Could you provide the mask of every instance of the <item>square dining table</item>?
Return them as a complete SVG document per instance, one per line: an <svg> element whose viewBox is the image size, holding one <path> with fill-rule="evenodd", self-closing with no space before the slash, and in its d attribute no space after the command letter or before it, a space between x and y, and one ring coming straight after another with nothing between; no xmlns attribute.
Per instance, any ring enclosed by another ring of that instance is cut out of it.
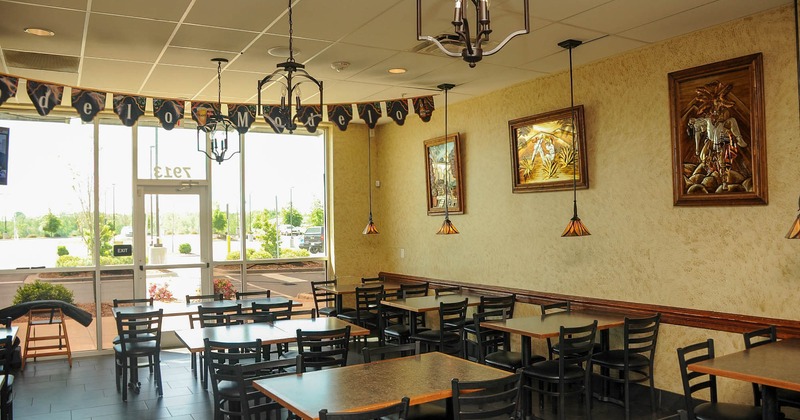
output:
<svg viewBox="0 0 800 420"><path fill-rule="evenodd" d="M605 351L608 347L608 329L624 325L625 315L613 313L587 310L583 311L575 310L537 316L513 318L500 321L488 321L480 323L481 327L522 335L522 359L528 363L532 356L531 344L531 338L543 339L559 337L561 327L577 327L589 324L596 320L598 321L597 328L601 333L601 342Z"/></svg>
<svg viewBox="0 0 800 420"><path fill-rule="evenodd" d="M467 298L467 306L476 306L480 304L481 296L477 294L469 293L458 293L438 296L432 295L381 301L382 305L393 307L410 312L412 316L409 324L411 336L416 334L416 316L420 315L424 316L426 312L438 311L441 303L453 303L462 301Z"/></svg>
<svg viewBox="0 0 800 420"><path fill-rule="evenodd" d="M404 397L409 397L411 406L452 397L451 381L454 377L464 381L475 381L495 379L509 376L509 372L438 352L432 352L419 355L381 361L263 379L254 381L254 387L304 420L314 420L319 418L318 414L321 409L327 409L331 412L351 412L379 408L397 403Z"/></svg>
<svg viewBox="0 0 800 420"><path fill-rule="evenodd" d="M395 282L384 281L379 283L376 282L367 284L356 283L325 285L316 286L321 290L333 293L336 299L335 304L337 314L342 313L343 303L343 297L346 295L354 295L356 292L356 288L373 286L379 284L383 284L384 288L384 291L394 291L400 289L401 283Z"/></svg>
<svg viewBox="0 0 800 420"><path fill-rule="evenodd" d="M16 326L11 326L10 328L2 327L0 327L0 337L4 338L8 336L16 337L16 336L18 332L18 327Z"/></svg>
<svg viewBox="0 0 800 420"><path fill-rule="evenodd" d="M692 364L687 366L688 370L755 383L762 386L762 417L766 420L771 420L781 418L776 393L777 387L796 391L800 391L800 339L786 339Z"/></svg>

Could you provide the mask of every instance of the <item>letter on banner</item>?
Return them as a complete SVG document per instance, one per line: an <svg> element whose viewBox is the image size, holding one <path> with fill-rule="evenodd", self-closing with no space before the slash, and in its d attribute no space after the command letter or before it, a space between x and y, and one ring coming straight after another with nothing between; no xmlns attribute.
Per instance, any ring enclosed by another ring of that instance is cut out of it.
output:
<svg viewBox="0 0 800 420"><path fill-rule="evenodd" d="M374 128L378 120L382 114L379 101L372 103L357 104L358 112L361 119L365 121L369 128Z"/></svg>
<svg viewBox="0 0 800 420"><path fill-rule="evenodd" d="M215 104L208 102L192 102L191 111L191 116L193 120L197 123L198 127L203 129L203 131L209 131L204 128L207 124L207 120L211 115L215 115L218 111Z"/></svg>
<svg viewBox="0 0 800 420"><path fill-rule="evenodd" d="M184 103L175 100L159 99L153 99L153 106L154 110L153 113L159 120L163 128L167 130L173 129L180 119L182 119L184 115Z"/></svg>
<svg viewBox="0 0 800 420"><path fill-rule="evenodd" d="M18 87L18 78L4 75L0 75L0 106L4 104L10 97L15 97Z"/></svg>
<svg viewBox="0 0 800 420"><path fill-rule="evenodd" d="M115 94L113 97L113 103L114 111L125 126L132 127L136 122L140 116L145 115L146 97Z"/></svg>
<svg viewBox="0 0 800 420"><path fill-rule="evenodd" d="M333 105L327 105L328 117L329 121L334 123L341 131L345 131L353 117L352 108L352 104L337 104Z"/></svg>
<svg viewBox="0 0 800 420"><path fill-rule="evenodd" d="M399 100L394 100L386 101L387 112L389 115L397 124L402 126L404 123L409 110L408 103L408 99L401 99Z"/></svg>
<svg viewBox="0 0 800 420"><path fill-rule="evenodd" d="M322 119L322 115L319 106L301 106L297 114L298 121L300 121L306 128L309 133L314 133Z"/></svg>
<svg viewBox="0 0 800 420"><path fill-rule="evenodd" d="M283 133L284 130L289 118L287 109L278 105L264 105L262 108L262 113L265 120L276 133Z"/></svg>
<svg viewBox="0 0 800 420"><path fill-rule="evenodd" d="M228 115L231 120L240 134L244 134L247 133L255 119L256 111L256 106L241 104L228 104Z"/></svg>
<svg viewBox="0 0 800 420"><path fill-rule="evenodd" d="M412 100L415 112L424 122L429 122L433 111L435 108L433 98L433 96L427 96L423 97L419 97Z"/></svg>
<svg viewBox="0 0 800 420"><path fill-rule="evenodd" d="M79 88L71 88L71 99L73 108L75 108L83 122L91 122L98 113L105 109L106 93L102 92L78 89Z"/></svg>
<svg viewBox="0 0 800 420"><path fill-rule="evenodd" d="M44 116L48 115L51 110L62 102L63 86L58 85L41 83L28 80L27 83L27 91L30 98L39 115Z"/></svg>

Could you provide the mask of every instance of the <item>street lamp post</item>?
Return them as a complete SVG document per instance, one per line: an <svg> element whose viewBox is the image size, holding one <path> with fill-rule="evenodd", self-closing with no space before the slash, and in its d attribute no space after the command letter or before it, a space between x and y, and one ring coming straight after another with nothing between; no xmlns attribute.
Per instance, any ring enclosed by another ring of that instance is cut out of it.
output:
<svg viewBox="0 0 800 420"><path fill-rule="evenodd" d="M113 182L112 185L112 228L114 232L116 236L116 223L115 198L115 185Z"/></svg>
<svg viewBox="0 0 800 420"><path fill-rule="evenodd" d="M290 248L294 248L294 237L293 230L294 232L293 217L293 204L292 197L293 187L290 187L290 202L289 223L290 227L291 225L290 232Z"/></svg>

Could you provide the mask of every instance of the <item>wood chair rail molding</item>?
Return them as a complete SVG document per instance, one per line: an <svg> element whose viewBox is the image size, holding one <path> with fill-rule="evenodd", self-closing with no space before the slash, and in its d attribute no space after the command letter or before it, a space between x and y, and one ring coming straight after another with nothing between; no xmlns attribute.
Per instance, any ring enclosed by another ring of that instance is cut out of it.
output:
<svg viewBox="0 0 800 420"><path fill-rule="evenodd" d="M479 294L484 293L494 294L515 293L518 302L536 305L551 303L559 301L570 301L573 308L611 311L638 316L661 312L661 322L676 325L736 333L751 331L771 325L776 325L779 338L800 338L800 321L703 310L670 306L560 294L497 286L492 286L428 278L397 273L381 272L378 275L388 281L403 282L429 282L432 288L439 286L461 286L463 290Z"/></svg>

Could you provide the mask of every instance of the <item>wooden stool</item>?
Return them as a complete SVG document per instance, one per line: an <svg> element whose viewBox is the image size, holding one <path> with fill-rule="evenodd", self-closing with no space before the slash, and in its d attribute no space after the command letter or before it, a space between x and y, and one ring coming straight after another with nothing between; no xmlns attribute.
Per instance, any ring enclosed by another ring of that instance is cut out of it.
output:
<svg viewBox="0 0 800 420"><path fill-rule="evenodd" d="M43 309L30 309L28 315L28 322L21 368L24 369L25 363L31 357L35 361L37 357L67 355L69 366L72 367L71 352L66 326L63 313L60 308L49 308ZM53 335L51 330L46 326L57 326L57 334ZM36 336L36 329L45 330L45 335Z"/></svg>

